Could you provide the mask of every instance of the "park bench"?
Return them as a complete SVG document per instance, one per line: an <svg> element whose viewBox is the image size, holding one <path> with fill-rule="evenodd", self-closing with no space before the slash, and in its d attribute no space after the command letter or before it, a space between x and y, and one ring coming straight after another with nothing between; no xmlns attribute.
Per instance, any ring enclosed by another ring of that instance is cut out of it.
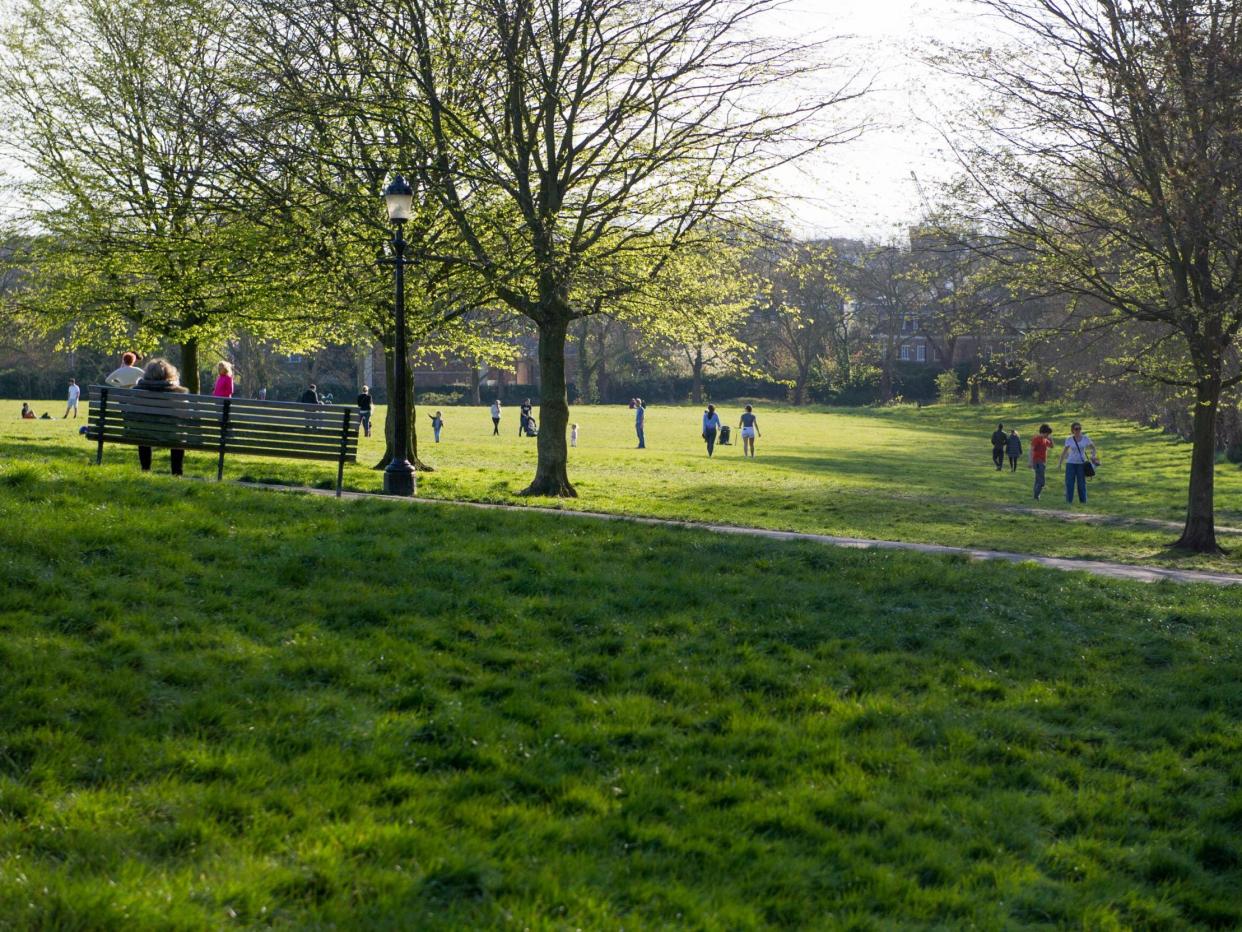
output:
<svg viewBox="0 0 1242 932"><path fill-rule="evenodd" d="M217 480L222 478L225 453L338 462L337 497L341 495L344 463L356 462L359 410L351 406L225 398L195 394L159 392L90 385L87 437L98 443L96 462L101 464L105 442L151 447L209 451L218 454Z"/></svg>

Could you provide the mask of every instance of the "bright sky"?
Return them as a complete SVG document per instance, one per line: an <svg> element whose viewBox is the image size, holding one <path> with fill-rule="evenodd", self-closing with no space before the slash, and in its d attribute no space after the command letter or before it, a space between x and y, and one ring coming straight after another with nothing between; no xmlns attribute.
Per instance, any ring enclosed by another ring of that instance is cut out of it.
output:
<svg viewBox="0 0 1242 932"><path fill-rule="evenodd" d="M788 4L765 24L777 35L827 39L841 37L830 46L845 58L841 75L858 70L860 83L871 82L872 90L855 111L873 126L859 140L831 148L778 178L779 187L790 194L787 221L803 236L847 236L878 240L899 239L921 212L921 198L910 173L914 171L933 200L936 184L953 176L956 164L937 131L951 98L964 88L932 70L922 59L936 42L955 44L988 38L987 24L974 0L788 0ZM16 206L0 189L0 215ZM15 171L12 163L0 158L0 170Z"/></svg>
<svg viewBox="0 0 1242 932"><path fill-rule="evenodd" d="M922 62L934 43L961 44L988 37L988 25L977 4L967 0L792 0L771 25L774 33L822 37L843 36L836 45L861 72L861 80L870 79L873 90L860 105L874 127L855 142L831 148L802 166L800 176L781 177L781 187L800 196L789 207L789 221L800 234L815 236L850 236L883 240L900 237L921 212L921 198L910 172L915 172L933 201L937 184L954 176L956 164L938 130L943 124L942 114L952 107L952 98L966 89Z"/></svg>

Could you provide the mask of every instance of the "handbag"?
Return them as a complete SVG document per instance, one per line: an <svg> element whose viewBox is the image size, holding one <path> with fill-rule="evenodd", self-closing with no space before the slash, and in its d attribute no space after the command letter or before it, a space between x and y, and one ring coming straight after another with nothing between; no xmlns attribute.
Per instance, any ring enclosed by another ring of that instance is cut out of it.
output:
<svg viewBox="0 0 1242 932"><path fill-rule="evenodd" d="M1084 476L1088 479L1093 478L1096 474L1096 470L1094 464L1083 455L1077 440L1074 438L1074 444L1084 465Z"/></svg>

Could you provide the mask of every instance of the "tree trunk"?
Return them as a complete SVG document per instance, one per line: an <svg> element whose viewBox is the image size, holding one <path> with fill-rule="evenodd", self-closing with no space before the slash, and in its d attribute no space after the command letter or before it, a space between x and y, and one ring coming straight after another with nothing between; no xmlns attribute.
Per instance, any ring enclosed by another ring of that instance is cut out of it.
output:
<svg viewBox="0 0 1242 932"><path fill-rule="evenodd" d="M470 396L473 405L481 405L481 395L480 391L481 385L479 361L473 360L471 367Z"/></svg>
<svg viewBox="0 0 1242 932"><path fill-rule="evenodd" d="M702 349L700 345L696 350L695 356L692 362L692 401L696 404L701 404L703 400L703 358Z"/></svg>
<svg viewBox="0 0 1242 932"><path fill-rule="evenodd" d="M588 342L588 318L582 318L581 326L576 337L578 345L578 374L577 397L583 403L588 403L599 400L592 394L591 381L591 367L589 363Z"/></svg>
<svg viewBox="0 0 1242 932"><path fill-rule="evenodd" d="M191 393L200 394L199 347L197 338L191 338L181 343L181 384Z"/></svg>
<svg viewBox="0 0 1242 932"><path fill-rule="evenodd" d="M893 394L893 383L892 372L893 364L891 351L886 351L881 367L880 392L881 401L885 403L891 402Z"/></svg>
<svg viewBox="0 0 1242 932"><path fill-rule="evenodd" d="M409 374L406 386L407 409L410 415L409 444L405 457L419 472L432 472L433 468L419 460L417 452L416 420L414 402L414 389L412 367L406 367ZM396 446L396 422L391 416L385 416L385 451L383 457L373 468L377 470L384 470L393 459ZM386 382L388 389L388 413L393 412L392 395L396 386L395 369L395 359L393 348L386 341L383 345Z"/></svg>
<svg viewBox="0 0 1242 932"><path fill-rule="evenodd" d="M1173 546L1198 553L1223 553L1216 540L1214 521L1214 486L1216 426L1220 394L1220 378L1216 376L1199 383L1197 388L1192 433L1193 448L1186 523L1182 535Z"/></svg>
<svg viewBox="0 0 1242 932"><path fill-rule="evenodd" d="M537 464L535 477L521 495L528 496L578 497L567 476L567 450L566 431L569 415L566 391L565 366L565 349L568 321L565 316L553 313L538 323L539 359L541 373L540 404L540 421L537 442Z"/></svg>
<svg viewBox="0 0 1242 932"><path fill-rule="evenodd" d="M808 380L808 372L801 369L800 368L795 377L795 382L792 402L796 406L801 406L805 404L806 385Z"/></svg>

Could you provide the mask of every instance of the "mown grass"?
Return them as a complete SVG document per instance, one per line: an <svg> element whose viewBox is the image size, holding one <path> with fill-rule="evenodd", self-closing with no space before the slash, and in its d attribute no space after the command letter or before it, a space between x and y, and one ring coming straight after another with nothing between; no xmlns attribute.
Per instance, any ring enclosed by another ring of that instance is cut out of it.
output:
<svg viewBox="0 0 1242 932"><path fill-rule="evenodd" d="M1190 445L1152 429L1078 412L1013 404L1004 406L809 410L759 406L761 437L756 460L743 460L739 446L726 447L708 461L698 431L698 407L649 407L646 450L634 450L633 413L621 406L573 408L570 418L581 424L581 444L571 452L570 475L581 496L567 501L527 500L517 495L534 474L535 440L516 437L516 412L506 410L501 437L492 437L487 408L448 408L442 444L432 444L429 429L420 432L420 455L437 470L420 477L419 494L424 497L528 504L863 537L1242 572L1242 533L1221 533L1222 544L1234 551L1227 557L1193 557L1168 549L1178 531L1140 524L1145 519L1179 522L1184 518ZM1032 506L1030 470L998 473L991 466L989 436L998 420L1018 426L1025 443L1043 419L1053 424L1060 439L1074 418L1082 419L1105 456L1100 476L1090 484L1089 505L1065 506L1063 476L1052 467L1039 514L1022 514L1009 509ZM85 467L91 450L76 436L74 422L0 422L0 453L62 455ZM226 465L226 477L330 487L336 478L332 465L236 457ZM1223 463L1218 469L1218 524L1242 529L1242 469ZM361 491L380 491L382 478L370 468L382 453L380 429L361 447L360 464L346 470L346 487ZM1118 523L1108 526L1068 523L1055 517L1067 511L1112 515ZM121 476L135 470L133 450L122 448L108 451L105 462ZM214 477L214 457L192 454L187 469L193 474ZM725 405L724 420L736 426L739 407ZM422 428L431 409L419 409Z"/></svg>
<svg viewBox="0 0 1242 932"><path fill-rule="evenodd" d="M56 448L0 467L0 929L293 928L919 928L934 927L1235 928L1242 924L1242 609L1236 592L1205 587L1113 583L1039 569L717 536L700 532L406 503L328 500L138 475L131 465L87 470Z"/></svg>

